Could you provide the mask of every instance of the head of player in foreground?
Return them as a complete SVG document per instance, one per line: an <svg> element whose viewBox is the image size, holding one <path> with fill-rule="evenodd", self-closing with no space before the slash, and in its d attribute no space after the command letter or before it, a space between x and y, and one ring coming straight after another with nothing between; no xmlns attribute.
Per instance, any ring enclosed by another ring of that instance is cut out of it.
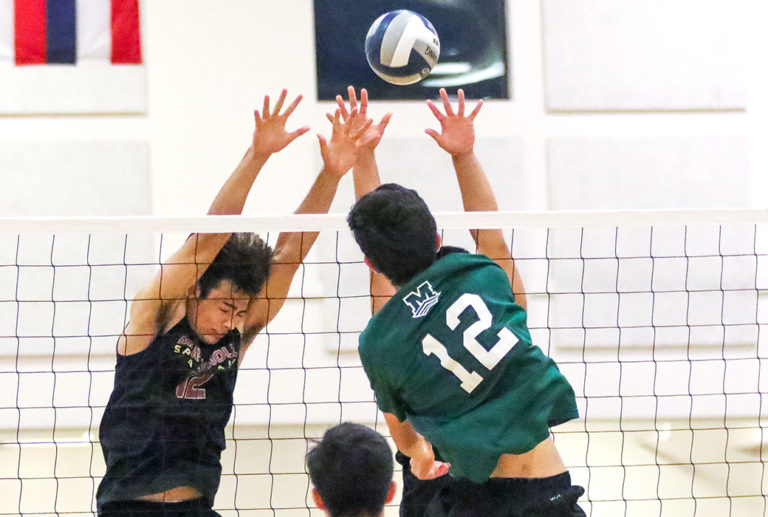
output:
<svg viewBox="0 0 768 517"><path fill-rule="evenodd" d="M309 472L313 485L312 495L316 505L332 517L352 516L359 517L378 517L382 515L385 504L392 501L395 494L396 485L393 481L393 464L392 451L384 437L377 432L365 426L351 423L342 423L326 431L321 441L308 452L306 459Z"/></svg>

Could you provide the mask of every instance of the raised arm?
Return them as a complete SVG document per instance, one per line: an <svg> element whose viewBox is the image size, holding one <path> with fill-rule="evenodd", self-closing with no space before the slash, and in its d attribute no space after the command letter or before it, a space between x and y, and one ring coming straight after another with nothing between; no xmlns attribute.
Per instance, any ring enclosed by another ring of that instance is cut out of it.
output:
<svg viewBox="0 0 768 517"><path fill-rule="evenodd" d="M392 115L388 113L383 116L378 124L374 125L367 115L368 101L367 89L362 89L359 110L360 116L359 123L371 123L369 129L360 137L360 141L357 147L357 157L353 170L353 176L355 199L359 199L364 195L376 189L381 183L374 151L381 139ZM370 282L371 302L372 313L378 312L396 291L390 282L384 275L371 270ZM336 96L336 100L343 119L347 120L350 113L358 109L356 93L353 86L348 86L348 92L349 106L348 110L341 95Z"/></svg>
<svg viewBox="0 0 768 517"><path fill-rule="evenodd" d="M486 176L474 152L475 133L474 128L474 121L483 104L481 99L469 115L465 115L465 101L463 89L458 89L458 107L455 113L444 89L440 89L440 94L445 113L441 112L430 99L426 104L441 124L441 132L429 128L424 131L435 140L440 147L451 155L458 181L465 211L497 211L498 207L494 193ZM500 229L486 229L482 230L470 230L478 252L486 255L502 267L509 277L517 303L526 309L526 299L522 280L511 256Z"/></svg>
<svg viewBox="0 0 768 517"><path fill-rule="evenodd" d="M310 127L304 126L292 132L286 131L285 124L302 99L301 94L281 113L288 91L283 89L274 108L270 110L270 96L265 96L262 111L256 110L254 114L256 126L252 142L237 168L221 188L208 211L208 215L240 215L252 184L263 166L272 154L283 149L295 139L308 131Z"/></svg>
<svg viewBox="0 0 768 517"><path fill-rule="evenodd" d="M391 113L385 114L378 123L374 125L372 119L367 118L368 98L367 90L363 88L361 94L358 123L363 124L370 121L371 125L361 137L357 147L356 161L353 170L353 180L356 200L375 189L381 184L375 157L375 149L379 143L391 118ZM348 86L349 109L348 110L341 95L337 95L336 100L342 119L346 121L352 112L358 110L357 98L354 86ZM326 116L331 118L330 113Z"/></svg>
<svg viewBox="0 0 768 517"><path fill-rule="evenodd" d="M448 474L449 464L435 460L434 453L431 444L413 428L407 420L401 422L394 414L383 413L393 440L400 451L409 457L412 473L420 479L432 479ZM391 117L391 113L386 113L377 125L372 125L361 138L358 147L357 159L353 168L353 176L356 200L379 187L381 183L375 158L375 150L382 137ZM373 313L377 313L394 294L396 290L384 275L371 270L370 288ZM368 122L373 122L367 117L368 97L366 89L362 89L359 110L362 118ZM357 107L357 100L354 87L348 86L349 111L354 111ZM344 104L343 98L339 95L336 99L343 117L346 117L348 112Z"/></svg>
<svg viewBox="0 0 768 517"><path fill-rule="evenodd" d="M172 256L161 265L160 270L153 280L139 291L131 306L131 319L118 342L118 353L127 355L139 352L147 347L156 334L161 331L178 316L180 307L186 297L229 238L229 233L217 234L192 234ZM208 214L240 214L253 183L266 161L272 154L281 150L309 129L305 126L289 133L285 127L286 121L302 99L298 96L285 111L281 113L288 92L283 89L274 108L270 110L270 96L265 96L262 112L255 111L255 129L252 142L239 164L223 185L209 208Z"/></svg>
<svg viewBox="0 0 768 517"><path fill-rule="evenodd" d="M300 214L314 214L327 213L337 189L339 181L353 165L356 159L356 147L360 138L370 127L370 122L359 123L360 114L355 110L349 117L348 121L344 123L338 110L333 118L331 139L327 141L324 136L318 133L323 166L309 192L295 213ZM276 243L271 273L265 288L259 298L250 304L246 320L246 328L242 343L247 347L259 331L276 316L284 303L294 275L318 236L318 232L285 232L280 234Z"/></svg>

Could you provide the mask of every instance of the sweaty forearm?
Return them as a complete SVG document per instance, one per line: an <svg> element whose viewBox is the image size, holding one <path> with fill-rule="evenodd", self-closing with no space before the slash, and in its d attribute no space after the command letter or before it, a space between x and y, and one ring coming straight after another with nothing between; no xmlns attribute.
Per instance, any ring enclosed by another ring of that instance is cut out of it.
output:
<svg viewBox="0 0 768 517"><path fill-rule="evenodd" d="M461 193L463 204L465 211L497 211L498 207L495 196L488 180L475 154L471 152L463 155L452 157ZM469 230L477 246L485 248L484 252L492 249L498 253L494 248L506 248L501 231L494 229L490 230ZM503 251L501 255L508 255L508 251ZM499 258L495 256L491 258Z"/></svg>
<svg viewBox="0 0 768 517"><path fill-rule="evenodd" d="M373 150L359 155L353 170L353 176L355 195L356 200L379 187L381 183ZM377 313L388 301L394 295L395 290L390 282L383 274L371 271L370 280L371 306L373 314Z"/></svg>
<svg viewBox="0 0 768 517"><path fill-rule="evenodd" d="M307 195L295 212L297 214L314 214L327 213L336 192L340 180L340 176L334 174L323 168L320 172Z"/></svg>
<svg viewBox="0 0 768 517"><path fill-rule="evenodd" d="M412 458L422 456L425 454L431 454L431 447L424 437L415 430L407 420L400 422L394 414L384 413L385 418L392 438L399 451Z"/></svg>
<svg viewBox="0 0 768 517"><path fill-rule="evenodd" d="M490 183L474 153L471 153L453 158L454 165L459 183L465 211L498 211L498 205ZM514 262L500 229L487 229L485 230L470 230L478 251L488 256L499 264L509 275L517 303L527 309L525 292L520 274Z"/></svg>
<svg viewBox="0 0 768 517"><path fill-rule="evenodd" d="M418 434L411 439L406 441L401 444L397 444L399 450L408 457L420 459L426 456L433 454L429 444L422 436Z"/></svg>
<svg viewBox="0 0 768 517"><path fill-rule="evenodd" d="M249 192L259 172L268 159L269 155L264 155L256 154L249 148L235 170L230 176L221 188L211 205L208 212L209 215L236 215L241 213Z"/></svg>
<svg viewBox="0 0 768 517"><path fill-rule="evenodd" d="M364 195L376 189L381 183L373 150L360 155L357 160L353 169L353 178L355 195L355 199L359 199Z"/></svg>
<svg viewBox="0 0 768 517"><path fill-rule="evenodd" d="M496 199L490 184L474 152L466 154L452 157L461 193L463 204L465 211L494 211L498 210Z"/></svg>
<svg viewBox="0 0 768 517"><path fill-rule="evenodd" d="M327 213L338 187L340 177L323 169L317 177L306 197L294 213L298 214L316 214ZM275 248L276 253L280 253L288 262L299 263L303 260L318 236L318 232L284 232L279 235Z"/></svg>

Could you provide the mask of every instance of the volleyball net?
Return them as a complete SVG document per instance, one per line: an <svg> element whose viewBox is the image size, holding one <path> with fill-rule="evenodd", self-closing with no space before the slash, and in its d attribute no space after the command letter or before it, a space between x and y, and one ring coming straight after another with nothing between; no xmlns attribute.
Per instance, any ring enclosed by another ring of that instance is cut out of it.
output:
<svg viewBox="0 0 768 517"><path fill-rule="evenodd" d="M554 438L575 482L587 490L580 502L590 516L688 515L705 516L763 515L768 507L765 436L768 381L768 211L637 212L588 213L500 213L436 214L444 243L474 249L467 228L503 228L523 278L528 298L528 322L534 343L555 360L576 391L581 418L554 429ZM105 471L97 430L113 384L116 341L127 321L132 296L156 274L159 263L177 249L191 232L255 231L273 245L280 231L321 231L319 239L296 275L283 310L254 341L240 369L223 461L223 476L215 507L223 515L276 516L315 515L303 460L311 441L337 422L355 421L388 433L356 354L357 338L370 316L368 270L342 216L239 217L84 219L0 219L0 515L94 515L96 488Z"/></svg>

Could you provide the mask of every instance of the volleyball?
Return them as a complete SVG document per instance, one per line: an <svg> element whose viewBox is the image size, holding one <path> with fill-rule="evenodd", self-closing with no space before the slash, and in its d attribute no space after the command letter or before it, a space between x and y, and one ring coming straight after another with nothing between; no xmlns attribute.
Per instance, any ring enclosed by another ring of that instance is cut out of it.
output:
<svg viewBox="0 0 768 517"><path fill-rule="evenodd" d="M365 42L365 51L368 63L372 69L380 78L392 84L405 85L416 83L428 76L439 59L440 45L438 36L433 26L423 15L407 10L397 10L383 14L373 22L367 34Z"/></svg>

